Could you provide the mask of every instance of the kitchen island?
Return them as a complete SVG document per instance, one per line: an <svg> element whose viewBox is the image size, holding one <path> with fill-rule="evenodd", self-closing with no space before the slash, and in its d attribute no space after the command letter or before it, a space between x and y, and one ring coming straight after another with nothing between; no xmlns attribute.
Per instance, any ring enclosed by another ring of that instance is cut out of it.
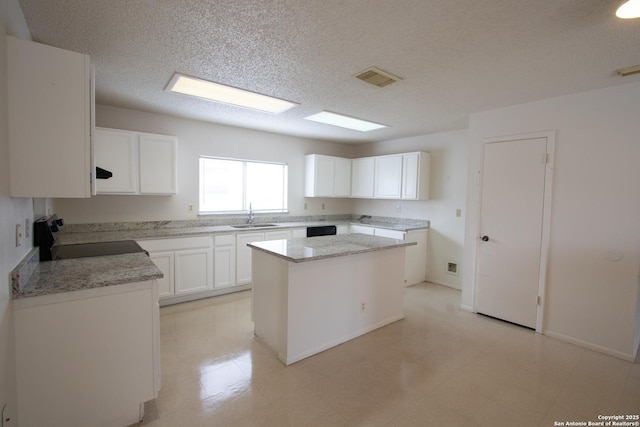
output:
<svg viewBox="0 0 640 427"><path fill-rule="evenodd" d="M405 253L407 247L416 243L361 234L339 235L248 243L252 250L252 313L255 326L255 336L275 353L284 364L288 365L403 318L403 304Z"/></svg>

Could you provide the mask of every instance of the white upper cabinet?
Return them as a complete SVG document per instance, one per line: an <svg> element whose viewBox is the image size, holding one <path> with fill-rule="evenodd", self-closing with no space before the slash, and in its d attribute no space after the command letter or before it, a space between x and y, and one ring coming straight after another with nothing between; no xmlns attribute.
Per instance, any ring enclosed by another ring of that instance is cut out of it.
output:
<svg viewBox="0 0 640 427"><path fill-rule="evenodd" d="M374 194L374 171L375 157L366 157L364 158L352 159L351 193L351 197L360 198L373 198Z"/></svg>
<svg viewBox="0 0 640 427"><path fill-rule="evenodd" d="M91 144L93 96L89 56L7 36L8 119L10 195L17 197L39 197L74 198L91 196Z"/></svg>
<svg viewBox="0 0 640 427"><path fill-rule="evenodd" d="M351 188L350 195L345 197L383 199L428 200L429 194L430 154L423 152L412 152L381 156L358 158L350 160L350 184ZM338 197L329 195L332 190L335 195L338 177L338 163L331 159L349 160L347 159L333 158L329 156L309 155L306 159L306 197Z"/></svg>
<svg viewBox="0 0 640 427"><path fill-rule="evenodd" d="M402 177L403 155L391 155L389 156L381 156L375 157L374 188L374 198L396 199L400 199L402 194Z"/></svg>
<svg viewBox="0 0 640 427"><path fill-rule="evenodd" d="M351 160L344 158L313 154L305 156L305 197L350 197L351 191Z"/></svg>
<svg viewBox="0 0 640 427"><path fill-rule="evenodd" d="M423 152L416 152L403 154L403 164L402 168L403 172L402 185L402 199L413 200L428 200L429 196L430 154Z"/></svg>
<svg viewBox="0 0 640 427"><path fill-rule="evenodd" d="M96 161L96 167L111 171L113 175L110 179L96 179L96 189L98 194L135 194L138 190L138 160L137 137L135 133L106 129L97 129L94 141L94 150Z"/></svg>
<svg viewBox="0 0 640 427"><path fill-rule="evenodd" d="M177 194L177 139L171 136L144 134L140 134L139 139L140 194Z"/></svg>
<svg viewBox="0 0 640 427"><path fill-rule="evenodd" d="M109 171L114 175L110 178L97 180L97 194L134 194L169 195L177 193L177 138L171 136L159 135L112 129L98 128L96 132L95 143L95 156L96 166Z"/></svg>

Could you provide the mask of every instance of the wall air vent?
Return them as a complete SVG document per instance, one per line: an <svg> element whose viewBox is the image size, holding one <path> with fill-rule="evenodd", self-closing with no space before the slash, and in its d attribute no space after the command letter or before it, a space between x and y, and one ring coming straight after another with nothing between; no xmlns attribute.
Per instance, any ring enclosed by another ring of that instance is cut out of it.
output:
<svg viewBox="0 0 640 427"><path fill-rule="evenodd" d="M403 80L398 77L374 67L372 67L364 71L353 76L365 82L369 83L378 87L384 87L396 82Z"/></svg>

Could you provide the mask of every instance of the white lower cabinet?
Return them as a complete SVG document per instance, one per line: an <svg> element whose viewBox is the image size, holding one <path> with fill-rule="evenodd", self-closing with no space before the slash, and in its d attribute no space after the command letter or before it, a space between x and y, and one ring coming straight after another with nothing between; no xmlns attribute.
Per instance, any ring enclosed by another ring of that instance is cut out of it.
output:
<svg viewBox="0 0 640 427"><path fill-rule="evenodd" d="M220 288L236 285L236 242L235 235L216 235L214 238L214 288Z"/></svg>
<svg viewBox="0 0 640 427"><path fill-rule="evenodd" d="M160 298L174 295L175 291L174 286L174 252L157 252L155 253L150 253L150 258L163 273L164 277L162 279L158 279L159 294Z"/></svg>
<svg viewBox="0 0 640 427"><path fill-rule="evenodd" d="M211 236L203 236L201 237L192 237L150 240L143 240L138 242L143 248L149 252L151 258L164 274L161 284L161 297L167 297L200 292L213 289L213 240Z"/></svg>
<svg viewBox="0 0 640 427"><path fill-rule="evenodd" d="M251 283L251 257L252 251L247 245L247 243L260 241L264 241L264 233L260 232L255 233L239 233L236 237L236 262L237 266L236 273L236 282L239 284L247 284Z"/></svg>
<svg viewBox="0 0 640 427"><path fill-rule="evenodd" d="M280 240L293 238L291 230L279 230L277 231L238 233L236 237L236 267L236 280L237 284L251 284L252 257L252 250L247 245L247 243L269 240ZM305 238L306 236L306 227L305 230Z"/></svg>
<svg viewBox="0 0 640 427"><path fill-rule="evenodd" d="M378 236L416 242L418 244L406 247L405 278L405 285L411 285L426 281L427 243L427 229L419 229L406 231L402 231L352 224L348 227L351 233L358 233Z"/></svg>
<svg viewBox="0 0 640 427"><path fill-rule="evenodd" d="M188 250L181 250L174 252L175 284L175 295L205 291L212 288L212 277L213 251L211 247Z"/></svg>

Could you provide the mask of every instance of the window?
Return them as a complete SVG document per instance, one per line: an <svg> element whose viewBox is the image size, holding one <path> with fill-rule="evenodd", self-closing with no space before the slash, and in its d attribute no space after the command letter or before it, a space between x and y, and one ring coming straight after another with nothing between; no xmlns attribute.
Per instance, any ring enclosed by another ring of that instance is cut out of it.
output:
<svg viewBox="0 0 640 427"><path fill-rule="evenodd" d="M199 197L199 214L244 212L249 210L250 204L254 212L287 212L287 194L288 182L287 165L282 163L260 162L200 156L199 164L200 180Z"/></svg>

